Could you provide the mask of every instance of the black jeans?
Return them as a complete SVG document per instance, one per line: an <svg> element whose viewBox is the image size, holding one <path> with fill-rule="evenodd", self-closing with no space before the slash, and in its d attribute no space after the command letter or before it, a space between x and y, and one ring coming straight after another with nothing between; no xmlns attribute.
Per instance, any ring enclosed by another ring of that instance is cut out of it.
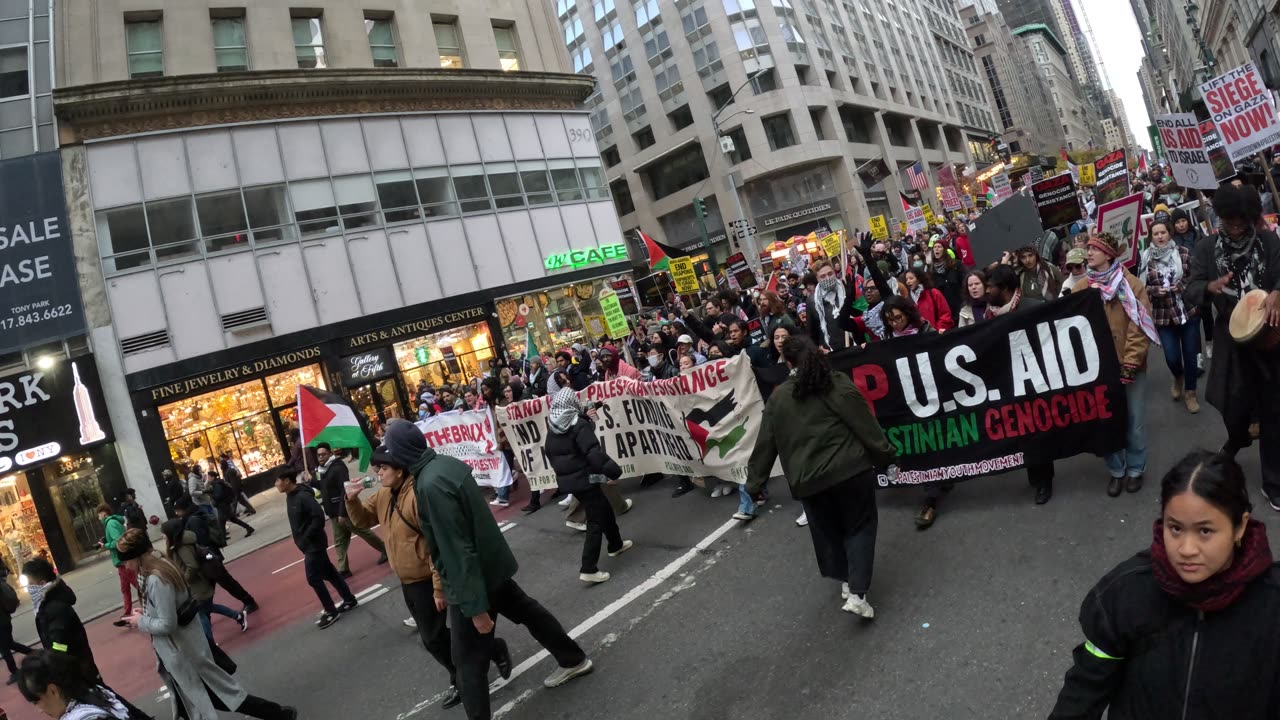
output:
<svg viewBox="0 0 1280 720"><path fill-rule="evenodd" d="M878 522L875 470L871 470L801 500L805 510L821 576L848 582L851 594L864 595L868 592L872 578Z"/></svg>
<svg viewBox="0 0 1280 720"><path fill-rule="evenodd" d="M1258 440L1263 489L1272 501L1280 503L1280 418L1269 417L1265 411L1258 420L1260 429ZM1249 426L1254 419L1246 416L1229 422L1224 419L1227 425L1228 439L1223 448L1224 453L1234 458L1238 451L1251 445L1253 441L1249 433Z"/></svg>
<svg viewBox="0 0 1280 720"><path fill-rule="evenodd" d="M355 598L345 581L331 562L326 550L304 553L304 569L307 582L315 592L325 612L331 614L336 611L331 595L323 583L327 582L335 588L342 600L346 602L356 602Z"/></svg>
<svg viewBox="0 0 1280 720"><path fill-rule="evenodd" d="M519 625L524 625L535 640L547 650L562 668L576 667L586 660L586 653L565 631L557 619L535 600L530 598L512 578L488 592L490 613L495 623L495 631L482 635L477 631L471 618L465 617L457 606L449 606L453 662L459 671L457 685L468 720L489 720L491 716L488 682L488 670L492 656L498 616L502 616Z"/></svg>
<svg viewBox="0 0 1280 720"><path fill-rule="evenodd" d="M7 617L0 624L0 654L9 670L10 674L15 674L19 671L12 653L16 652L27 655L34 652L33 648L14 641L11 620Z"/></svg>
<svg viewBox="0 0 1280 720"><path fill-rule="evenodd" d="M1026 466L1028 481L1032 488L1038 490L1043 487L1052 491L1055 473L1054 464L1051 462L1042 464L1032 464Z"/></svg>
<svg viewBox="0 0 1280 720"><path fill-rule="evenodd" d="M456 685L456 670L452 657L450 633L447 622L447 613L435 609L433 583L428 579L412 583L402 584L402 593L406 604L415 622L423 645L433 658L448 671L451 685Z"/></svg>
<svg viewBox="0 0 1280 720"><path fill-rule="evenodd" d="M284 707L276 703L254 695L247 695L246 699L233 712L262 720L287 720L291 716ZM218 696L208 689L207 684L205 687L215 709L222 712L232 712Z"/></svg>
<svg viewBox="0 0 1280 720"><path fill-rule="evenodd" d="M215 573L210 579L216 585L222 588L244 605L251 607L256 607L257 603L253 596L245 590L223 565L219 565L219 569Z"/></svg>
<svg viewBox="0 0 1280 720"><path fill-rule="evenodd" d="M253 527L237 517L234 512L234 504L217 507L218 518L224 535L226 535L226 524L233 523L241 527L247 532L253 531Z"/></svg>
<svg viewBox="0 0 1280 720"><path fill-rule="evenodd" d="M584 511L587 528L582 557L580 573L597 573L602 539L607 539L609 552L616 552L621 549L623 543L613 508L608 498L598 485L592 485L587 490L574 494Z"/></svg>

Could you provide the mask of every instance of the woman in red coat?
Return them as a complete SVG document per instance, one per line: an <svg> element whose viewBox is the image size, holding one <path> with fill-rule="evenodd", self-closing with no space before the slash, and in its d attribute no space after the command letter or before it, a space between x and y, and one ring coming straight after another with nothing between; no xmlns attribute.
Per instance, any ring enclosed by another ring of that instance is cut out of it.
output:
<svg viewBox="0 0 1280 720"><path fill-rule="evenodd" d="M948 304L942 293L931 285L929 273L910 269L903 274L903 295L913 301L919 310L921 317L940 333L955 328L955 322Z"/></svg>

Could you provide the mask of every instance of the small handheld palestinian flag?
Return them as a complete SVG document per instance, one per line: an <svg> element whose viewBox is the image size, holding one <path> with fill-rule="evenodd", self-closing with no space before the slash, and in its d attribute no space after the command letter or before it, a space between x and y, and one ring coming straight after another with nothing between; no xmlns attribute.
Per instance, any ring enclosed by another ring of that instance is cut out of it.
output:
<svg viewBox="0 0 1280 720"><path fill-rule="evenodd" d="M301 440L304 447L310 447L326 441L332 448L359 448L360 472L366 471L369 465L372 448L357 411L342 396L312 387L299 385L298 390L298 415Z"/></svg>

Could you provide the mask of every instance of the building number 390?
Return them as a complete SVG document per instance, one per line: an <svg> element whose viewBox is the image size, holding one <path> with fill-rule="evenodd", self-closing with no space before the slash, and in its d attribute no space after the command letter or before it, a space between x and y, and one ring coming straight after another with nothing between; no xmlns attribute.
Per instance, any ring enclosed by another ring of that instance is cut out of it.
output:
<svg viewBox="0 0 1280 720"><path fill-rule="evenodd" d="M593 136L591 130L576 128L569 128L569 136L571 143L589 142L593 142Z"/></svg>

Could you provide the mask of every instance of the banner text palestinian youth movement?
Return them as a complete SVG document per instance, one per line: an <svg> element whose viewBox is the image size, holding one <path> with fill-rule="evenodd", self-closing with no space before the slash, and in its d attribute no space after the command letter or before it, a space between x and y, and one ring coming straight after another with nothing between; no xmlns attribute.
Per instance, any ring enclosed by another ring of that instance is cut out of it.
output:
<svg viewBox="0 0 1280 720"><path fill-rule="evenodd" d="M454 457L468 464L472 469L477 484L493 487L504 487L512 484L511 469L499 447L496 431L492 417L487 410L477 411L457 411L441 413L415 423L423 433L428 445L440 454Z"/></svg>
<svg viewBox="0 0 1280 720"><path fill-rule="evenodd" d="M899 339L829 356L834 370L849 373L870 403L890 442L898 449L897 472L881 476L882 485L906 485L971 478L1084 453L1102 454L1118 448L1126 434L1126 400L1119 378L1119 364L1098 292L1091 291L942 334ZM741 483L759 430L763 404L746 356L709 363L675 379L645 383L623 379L595 383L578 393L584 405L599 403L597 433L605 449L631 477L653 472L713 476ZM541 398L494 409L532 488L554 487L556 480L543 455L550 398Z"/></svg>

